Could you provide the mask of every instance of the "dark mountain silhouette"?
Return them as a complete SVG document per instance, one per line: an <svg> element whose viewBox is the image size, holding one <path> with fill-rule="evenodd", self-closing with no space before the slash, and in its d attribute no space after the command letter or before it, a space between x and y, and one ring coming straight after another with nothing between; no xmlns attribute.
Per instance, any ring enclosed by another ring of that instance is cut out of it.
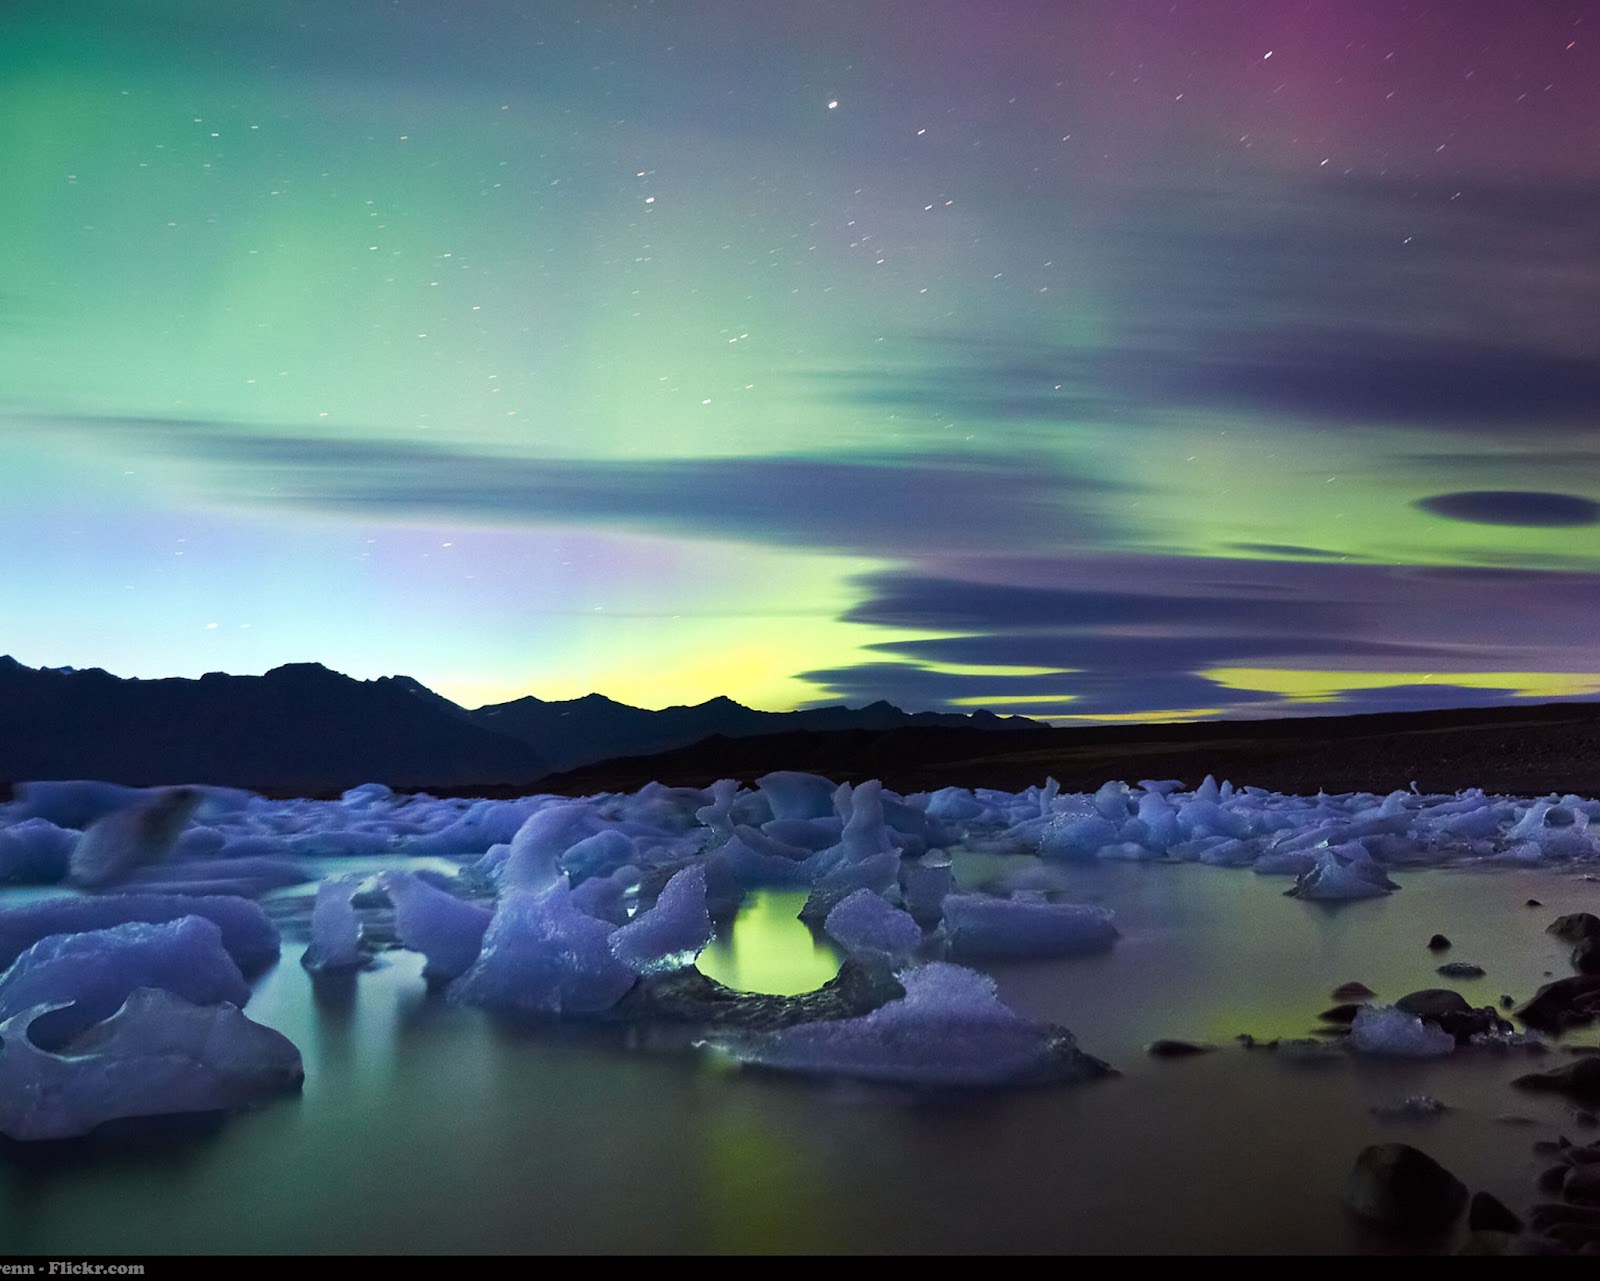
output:
<svg viewBox="0 0 1600 1281"><path fill-rule="evenodd" d="M781 713L757 711L722 696L694 706L675 706L653 712L622 704L595 693L572 701L544 701L530 696L467 713L474 723L535 745L555 770L564 770L615 757L651 754L684 747L716 734L731 739L799 731L864 730L883 731L905 728L944 728L966 730L1045 728L1023 717L1000 717L982 710L969 715L942 713L907 713L883 700L858 709L836 706Z"/></svg>
<svg viewBox="0 0 1600 1281"><path fill-rule="evenodd" d="M462 710L406 676L362 682L310 663L284 665L259 676L205 675L197 679L122 679L102 670L34 669L0 656L0 779L90 778L135 784L208 783L286 791L327 792L374 780L400 786L463 785L537 778L550 766L529 744L473 725Z"/></svg>
<svg viewBox="0 0 1600 1281"><path fill-rule="evenodd" d="M83 777L137 784L192 782L322 795L371 780L406 787L461 789L484 783L526 788L547 773L621 756L685 747L715 734L731 738L793 730L884 730L909 727L1014 728L1036 724L1020 718L905 713L883 701L860 709L833 707L789 713L758 712L725 698L656 712L627 706L598 695L558 703L529 698L469 711L407 676L360 681L313 663L286 664L257 677L206 673L200 678L122 679L101 669L31 668L0 656L0 781Z"/></svg>

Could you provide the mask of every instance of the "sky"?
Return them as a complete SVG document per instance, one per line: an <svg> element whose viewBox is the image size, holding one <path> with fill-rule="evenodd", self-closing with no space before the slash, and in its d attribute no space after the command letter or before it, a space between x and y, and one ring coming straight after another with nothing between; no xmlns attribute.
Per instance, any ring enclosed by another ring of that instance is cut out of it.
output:
<svg viewBox="0 0 1600 1281"><path fill-rule="evenodd" d="M599 693L651 708L725 695L770 710L886 698L910 710L987 708L1068 723L1357 712L1596 695L1600 681L1600 0L794 0L473 0L9 0L0 14L0 235L10 267L0 285L0 649L33 666L104 667L123 676L190 676L313 660L364 679L404 672L465 705Z"/></svg>

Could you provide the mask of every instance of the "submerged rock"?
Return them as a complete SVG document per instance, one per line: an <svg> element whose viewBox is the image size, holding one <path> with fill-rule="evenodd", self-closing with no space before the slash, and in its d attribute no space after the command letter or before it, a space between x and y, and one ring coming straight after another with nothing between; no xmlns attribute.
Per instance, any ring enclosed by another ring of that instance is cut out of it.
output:
<svg viewBox="0 0 1600 1281"><path fill-rule="evenodd" d="M1570 1028L1590 1024L1600 1013L1600 976L1579 975L1542 985L1523 1007L1515 1012L1515 1017L1528 1026L1547 1033L1558 1034Z"/></svg>
<svg viewBox="0 0 1600 1281"><path fill-rule="evenodd" d="M1463 1183L1426 1153L1410 1145L1397 1143L1368 1146L1359 1154L1346 1186L1345 1203L1360 1216L1377 1225L1401 1232L1430 1233L1447 1228L1456 1220L1468 1202L1468 1190Z"/></svg>
<svg viewBox="0 0 1600 1281"><path fill-rule="evenodd" d="M1591 913L1581 912L1560 916L1547 927L1547 932L1564 941L1576 943L1584 939L1600 937L1600 918Z"/></svg>
<svg viewBox="0 0 1600 1281"><path fill-rule="evenodd" d="M1547 1072L1527 1074L1516 1079L1511 1083L1521 1089L1561 1093L1585 1102L1600 1102L1600 1058L1586 1056L1562 1067Z"/></svg>
<svg viewBox="0 0 1600 1281"><path fill-rule="evenodd" d="M1210 1045L1183 1040L1162 1038L1152 1042L1146 1046L1146 1053L1155 1058L1174 1058L1189 1057L1214 1051L1216 1047Z"/></svg>

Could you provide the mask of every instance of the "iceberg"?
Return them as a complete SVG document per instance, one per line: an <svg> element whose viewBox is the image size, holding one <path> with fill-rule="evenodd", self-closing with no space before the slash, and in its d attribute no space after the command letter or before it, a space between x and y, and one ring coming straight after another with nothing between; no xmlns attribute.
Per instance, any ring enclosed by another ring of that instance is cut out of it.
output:
<svg viewBox="0 0 1600 1281"><path fill-rule="evenodd" d="M353 874L328 878L318 885L311 921L311 942L302 957L303 966L314 973L319 973L362 968L370 959L361 946L360 926L351 900L362 878Z"/></svg>
<svg viewBox="0 0 1600 1281"><path fill-rule="evenodd" d="M1089 1079L1110 1074L1108 1065L1082 1052L1066 1028L1030 1021L999 1002L993 979L968 969L940 961L899 972L905 996L857 1018L805 1023L762 1035L712 1037L710 1042L745 1064L809 1075L838 1076L876 1083L941 1088L979 1088Z"/></svg>
<svg viewBox="0 0 1600 1281"><path fill-rule="evenodd" d="M869 889L859 889L840 901L828 914L824 923L824 931L849 952L878 954L899 961L907 960L922 944L922 929L911 915L887 902L883 897Z"/></svg>
<svg viewBox="0 0 1600 1281"><path fill-rule="evenodd" d="M117 1119L234 1109L300 1088L304 1076L299 1050L283 1035L249 1019L232 1003L197 1005L160 988L136 987L111 1016L53 1052L37 1046L31 1029L62 1007L47 1002L19 1011L0 1021L0 1134L22 1141L60 1139L84 1135L102 1123Z"/></svg>
<svg viewBox="0 0 1600 1281"><path fill-rule="evenodd" d="M1348 1039L1349 1047L1359 1053L1381 1056L1409 1058L1443 1057L1453 1052L1457 1043L1455 1037L1415 1015L1391 1006L1369 1006L1362 1007L1351 1024Z"/></svg>
<svg viewBox="0 0 1600 1281"><path fill-rule="evenodd" d="M41 1048L54 1049L116 1011L136 987L159 987L196 1004L227 1002L243 1007L250 991L237 967L222 946L220 928L199 916L185 916L163 924L133 922L100 930L47 937L31 945L0 977L0 1020L46 1004L58 1007L30 1019L31 1035Z"/></svg>
<svg viewBox="0 0 1600 1281"><path fill-rule="evenodd" d="M707 906L706 866L696 863L676 872L662 890L655 904L611 935L609 945L614 956L636 974L652 974L691 966L714 934Z"/></svg>
<svg viewBox="0 0 1600 1281"><path fill-rule="evenodd" d="M396 934L402 947L422 953L426 957L423 978L436 981L450 981L465 973L477 959L493 915L490 909L461 899L422 880L416 874L402 871L387 871L379 875L379 884L394 905Z"/></svg>
<svg viewBox="0 0 1600 1281"><path fill-rule="evenodd" d="M224 949L245 976L254 976L278 960L280 949L279 931L259 905L244 898L221 896L174 896L141 894L53 898L0 910L0 967L9 967L29 946L50 935L81 933L134 922L160 924L188 916L202 916L218 927Z"/></svg>
<svg viewBox="0 0 1600 1281"><path fill-rule="evenodd" d="M951 894L944 899L944 921L952 955L970 958L1013 958L1073 956L1108 950L1119 936L1111 910L1090 905L1048 903L1042 896L995 897L979 894Z"/></svg>
<svg viewBox="0 0 1600 1281"><path fill-rule="evenodd" d="M545 891L512 889L503 893L483 939L482 951L471 967L450 985L449 994L454 1001L509 1013L532 1014L594 1014L610 1008L636 983L636 973L614 957L608 943L614 928L577 908L564 874Z"/></svg>

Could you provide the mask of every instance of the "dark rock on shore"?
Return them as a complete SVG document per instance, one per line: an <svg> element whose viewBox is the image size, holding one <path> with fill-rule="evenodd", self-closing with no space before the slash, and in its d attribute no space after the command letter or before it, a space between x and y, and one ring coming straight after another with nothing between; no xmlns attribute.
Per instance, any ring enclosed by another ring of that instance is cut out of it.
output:
<svg viewBox="0 0 1600 1281"><path fill-rule="evenodd" d="M1324 1011L1317 1016L1320 1021L1329 1023L1346 1024L1352 1023L1360 1011L1365 1007L1365 1003L1349 1003L1336 1006Z"/></svg>
<svg viewBox="0 0 1600 1281"><path fill-rule="evenodd" d="M1442 976L1454 978L1475 978L1482 977L1487 973L1481 966L1468 962L1450 962L1437 968L1436 972Z"/></svg>
<svg viewBox="0 0 1600 1281"><path fill-rule="evenodd" d="M1524 1229L1524 1222L1502 1202L1491 1194L1481 1190L1472 1195L1468 1213L1468 1228L1473 1231L1491 1231L1515 1234Z"/></svg>
<svg viewBox="0 0 1600 1281"><path fill-rule="evenodd" d="M1513 1080L1512 1084L1522 1089L1561 1093L1584 1102L1600 1102L1600 1058L1584 1056L1560 1068L1548 1072L1527 1074Z"/></svg>
<svg viewBox="0 0 1600 1281"><path fill-rule="evenodd" d="M1590 913L1581 912L1561 916L1547 927L1547 932L1565 941L1575 943L1585 939L1600 937L1600 918Z"/></svg>
<svg viewBox="0 0 1600 1281"><path fill-rule="evenodd" d="M1474 1034L1513 1031L1511 1025L1499 1017L1492 1006L1474 1008L1458 993L1450 989L1424 989L1404 995L1395 1001L1396 1008L1434 1024L1454 1037L1459 1044L1465 1044Z"/></svg>
<svg viewBox="0 0 1600 1281"><path fill-rule="evenodd" d="M1600 1015L1600 976L1581 975L1544 984L1515 1015L1524 1025L1546 1033L1559 1034L1572 1027L1587 1025Z"/></svg>
<svg viewBox="0 0 1600 1281"><path fill-rule="evenodd" d="M1214 1046L1182 1040L1162 1038L1152 1042L1146 1047L1146 1051L1150 1056L1160 1058L1174 1058L1187 1057L1212 1052L1215 1048Z"/></svg>
<svg viewBox="0 0 1600 1281"><path fill-rule="evenodd" d="M1449 949L1452 945L1451 941L1444 935L1436 932L1429 940L1427 946L1431 950L1437 951Z"/></svg>
<svg viewBox="0 0 1600 1281"><path fill-rule="evenodd" d="M1333 999L1341 1001L1356 1001L1377 995L1375 991L1359 981L1353 981L1342 984L1331 993Z"/></svg>
<svg viewBox="0 0 1600 1281"><path fill-rule="evenodd" d="M1570 955L1570 962L1575 970L1584 975L1600 975L1600 938L1588 937L1579 941Z"/></svg>
<svg viewBox="0 0 1600 1281"><path fill-rule="evenodd" d="M1345 1203L1357 1214L1375 1224L1398 1232L1431 1233L1451 1226L1468 1202L1467 1186L1426 1153L1405 1143L1371 1145L1361 1152L1347 1181Z"/></svg>

